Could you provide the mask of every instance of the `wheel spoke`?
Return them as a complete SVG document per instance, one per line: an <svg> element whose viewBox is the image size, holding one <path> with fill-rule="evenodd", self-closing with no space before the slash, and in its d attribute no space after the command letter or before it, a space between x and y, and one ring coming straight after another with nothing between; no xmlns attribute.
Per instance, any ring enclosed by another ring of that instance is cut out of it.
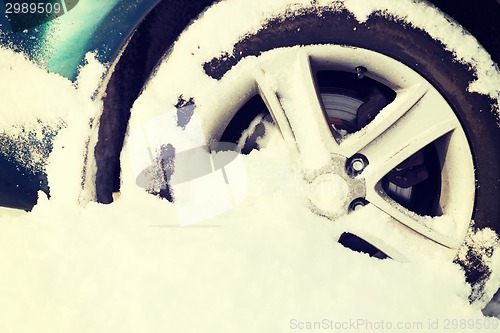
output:
<svg viewBox="0 0 500 333"><path fill-rule="evenodd" d="M451 216L442 216L438 217L420 216L399 205L389 197L384 192L381 188L367 190L366 199L373 205L396 221L417 233L435 242L445 246L451 249L458 249L461 243L456 225Z"/></svg>
<svg viewBox="0 0 500 333"><path fill-rule="evenodd" d="M372 204L368 205L353 213L342 227L342 230L356 235L376 247L390 257L396 260L406 262L411 262L424 261L430 258L434 259L440 254L445 260L452 260L457 250L442 246L432 238L402 224L392 216Z"/></svg>
<svg viewBox="0 0 500 333"><path fill-rule="evenodd" d="M429 85L425 82L420 82L399 92L396 99L382 110L373 121L362 130L355 133L345 139L341 144L339 150L340 155L351 156L362 149L392 126L403 116L417 104L427 93L429 89Z"/></svg>
<svg viewBox="0 0 500 333"><path fill-rule="evenodd" d="M396 120L394 116L388 116L380 121L388 120L385 125L386 129L382 134L375 138L359 151L370 162L363 175L369 188L374 186L389 172L415 153L460 125L451 109L442 98L438 98L438 94L435 90L424 93L416 103L412 105L413 99L421 94L422 90L418 88L413 94L409 94L406 105L411 105L407 111L403 109L396 112L404 114ZM371 139L375 134L366 134ZM375 124L374 128L378 131L379 125Z"/></svg>
<svg viewBox="0 0 500 333"><path fill-rule="evenodd" d="M313 170L326 166L330 161L331 146L334 142L325 119L323 108L318 96L314 78L311 69L309 55L301 50L295 50L290 54L286 53L276 61L269 63L264 63L255 71L254 75L259 91L283 137L288 144L299 152L306 169Z"/></svg>

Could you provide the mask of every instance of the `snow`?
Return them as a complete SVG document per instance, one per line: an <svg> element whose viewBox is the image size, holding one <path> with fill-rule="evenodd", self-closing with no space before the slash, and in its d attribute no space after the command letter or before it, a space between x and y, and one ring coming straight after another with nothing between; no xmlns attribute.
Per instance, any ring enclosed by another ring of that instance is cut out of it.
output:
<svg viewBox="0 0 500 333"><path fill-rule="evenodd" d="M246 168L247 190L242 202L216 216L207 216L203 222L184 227L175 205L148 194L137 186L135 176L124 179L121 196L110 205L80 204L82 167L89 138L89 124L99 111L100 103L92 99L105 69L90 54L76 85L63 78L45 72L10 50L0 49L1 130L16 138L19 126L26 126L40 134L36 119L65 128L58 132L48 164L39 166L48 172L52 195L49 201L42 192L33 212L0 216L0 332L281 332L302 330L322 324L323 329L382 331L445 331L457 324L455 332L491 332L495 329L480 329L478 323L499 327L499 319L483 316L480 303L469 305L468 296L471 291L459 266L439 257L407 263L375 259L347 249L336 242L346 226L362 229L374 218L373 229L385 218L363 207L344 220L332 221L312 213L307 204L312 191L322 191L321 186L311 189L302 177L298 158L287 149L274 127L266 123L266 136L258 142L264 149L240 157ZM133 122L150 126L145 130L131 127L122 159L125 176L134 175L152 162L145 147L157 148L167 140L184 149L205 144L209 141L200 125L208 117L198 113L183 130L164 131L177 125L177 115L169 107L179 96L167 90L161 74L181 72L179 86L188 97L200 85L212 90L220 83L202 77L201 68L189 67L176 68L176 56L171 54L170 63L161 68L133 109ZM204 14L204 19L211 20L236 7L255 28L264 17L248 14L254 3L230 1L217 4L217 15ZM203 53L205 47L226 48L241 31L230 34L225 29L218 45L202 45L201 52L180 40L177 47ZM471 235L467 242L481 249L492 245L495 235L486 230ZM221 103L238 103L237 97L220 101L206 93L196 100L196 108L201 109ZM318 181L337 184L338 196L346 195L342 181L333 176ZM500 273L496 269L486 294L492 295L500 282ZM286 3L280 0L270 3L270 13L280 11ZM493 302L485 313L499 317L498 304ZM500 267L500 250L490 260L491 267ZM481 62L488 64L488 57L479 56L475 65L482 76ZM201 34L193 25L188 34ZM224 29L222 19L214 29ZM139 162L130 156L145 156ZM235 15L230 17L237 22L242 18ZM191 85L193 77L202 81ZM354 9L353 1L345 3ZM249 10L240 10L243 3Z"/></svg>
<svg viewBox="0 0 500 333"><path fill-rule="evenodd" d="M431 320L454 318L485 320L479 310L469 305L467 299L469 289L458 266L440 261L416 264L404 264L390 260L377 260L346 249L334 242L336 235L334 224L311 213L303 204L301 195L276 186L273 191L266 196L259 193L248 197L244 204L220 217L192 227L180 228L172 205L151 196L125 193L114 203L106 206L92 203L84 207L67 204L57 200L42 200L33 212L21 217L6 217L2 219L0 238L1 277L0 292L5 295L0 301L2 330L15 332L48 331L106 332L113 331L128 332L165 330L183 332L247 331L286 332L296 320L302 322L329 319L338 321L367 320L374 322L420 322L425 326ZM254 153L256 162L287 164L287 160L275 158L272 145L261 153ZM288 173L289 181L301 181Z"/></svg>

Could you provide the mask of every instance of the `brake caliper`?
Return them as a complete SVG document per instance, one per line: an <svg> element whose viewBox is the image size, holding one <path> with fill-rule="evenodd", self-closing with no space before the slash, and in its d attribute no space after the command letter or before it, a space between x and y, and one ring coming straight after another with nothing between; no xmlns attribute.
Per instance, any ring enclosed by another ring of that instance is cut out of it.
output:
<svg viewBox="0 0 500 333"><path fill-rule="evenodd" d="M414 186L419 183L429 178L429 173L425 165L425 160L424 155L422 151L418 151L400 164L395 168L388 173L386 177L392 183L402 188L408 188Z"/></svg>

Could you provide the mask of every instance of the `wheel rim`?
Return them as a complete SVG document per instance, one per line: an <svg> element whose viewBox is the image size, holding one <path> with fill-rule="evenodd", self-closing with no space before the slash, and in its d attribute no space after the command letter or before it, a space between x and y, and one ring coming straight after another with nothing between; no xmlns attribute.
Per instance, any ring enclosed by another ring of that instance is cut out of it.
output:
<svg viewBox="0 0 500 333"><path fill-rule="evenodd" d="M417 252L434 252L438 249L450 257L454 256L468 229L474 205L474 169L470 149L459 121L448 103L430 83L410 68L386 56L360 48L330 45L278 49L267 52L256 58L242 60L219 81L209 80L195 84L185 76L173 76L171 87L162 86L163 90L171 88L172 94L154 102L159 106L137 116L133 113L130 127L140 130L149 121L165 111L164 105L181 96L193 97L197 106L205 137L211 140L219 140L237 112L253 95L260 95L289 148L301 157L305 178L312 184L325 175L338 175L352 188L343 205L346 214L351 203L358 199L366 200L372 211L385 217L377 221L357 221L346 227L346 231L364 239L392 257L401 260L412 260L419 256ZM340 104L347 105L348 116L360 101L345 94L321 94L318 87L317 72L324 70L357 74L360 65L368 69L363 75L393 90L397 94L377 116L361 129L335 139L328 123L328 97L341 96ZM434 146L441 170L439 206L438 218L422 217L405 208L403 201L411 196L406 189L383 184L384 178L399 165L429 145ZM357 155L365 157L368 163L358 175L348 175L345 166ZM160 67L156 80L175 73L175 56ZM313 202L312 206L325 216L336 218L338 213ZM142 98L145 102L156 97L146 91ZM201 95L197 89L210 92ZM308 136L306 132L315 133L314 137ZM154 129L144 135L152 135ZM152 82L152 91L156 89Z"/></svg>

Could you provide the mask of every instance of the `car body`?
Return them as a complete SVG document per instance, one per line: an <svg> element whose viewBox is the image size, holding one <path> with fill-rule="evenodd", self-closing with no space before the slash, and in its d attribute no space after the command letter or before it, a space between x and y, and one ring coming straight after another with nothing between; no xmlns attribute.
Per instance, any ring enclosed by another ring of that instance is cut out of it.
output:
<svg viewBox="0 0 500 333"><path fill-rule="evenodd" d="M36 25L20 31L13 30L8 17L4 15L0 19L0 23L2 27L1 44L6 45L16 50L26 53L29 58L41 64L50 72L59 74L72 80L76 79L79 68L83 63L86 52L97 52L100 61L107 63L112 62L117 56L119 51L142 19L158 4L159 0L135 1L125 1L113 0L104 2L92 0L85 1L69 1L75 3L67 13L45 23L41 25ZM0 8L5 11L5 1L0 1Z"/></svg>

